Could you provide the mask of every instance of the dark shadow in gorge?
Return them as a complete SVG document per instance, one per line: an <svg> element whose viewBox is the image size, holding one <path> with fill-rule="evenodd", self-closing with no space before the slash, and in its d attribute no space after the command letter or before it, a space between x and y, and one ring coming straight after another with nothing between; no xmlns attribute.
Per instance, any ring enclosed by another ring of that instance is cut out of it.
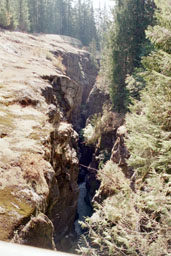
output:
<svg viewBox="0 0 171 256"><path fill-rule="evenodd" d="M78 247L79 240L82 234L86 231L82 229L80 224L79 223L80 221L84 221L86 217L90 217L93 213L93 209L90 203L88 203L87 198L87 194L88 194L86 182L88 174L89 174L88 167L91 163L93 158L94 150L95 149L84 144L83 138L80 138L79 143L78 141L79 151L79 162L80 166L79 173L78 181L79 191L79 195L77 208L77 212L74 224L75 232L75 238L72 244L72 248L67 252L74 253L78 253L75 251L79 248Z"/></svg>

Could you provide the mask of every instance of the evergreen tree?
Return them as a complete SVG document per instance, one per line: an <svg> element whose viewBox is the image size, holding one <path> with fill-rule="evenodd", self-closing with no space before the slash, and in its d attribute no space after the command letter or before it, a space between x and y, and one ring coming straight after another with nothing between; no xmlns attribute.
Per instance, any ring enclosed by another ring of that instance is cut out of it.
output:
<svg viewBox="0 0 171 256"><path fill-rule="evenodd" d="M15 10L15 1L13 0L9 1L11 0L2 0L0 3L0 26L7 29L15 29L17 24L17 20Z"/></svg>
<svg viewBox="0 0 171 256"><path fill-rule="evenodd" d="M28 4L27 0L18 0L18 8L17 12L18 16L18 29L22 31L28 31L30 30L30 26L29 13Z"/></svg>
<svg viewBox="0 0 171 256"><path fill-rule="evenodd" d="M9 23L9 20L7 14L5 3L5 1L1 1L0 4L0 26L4 28L8 27Z"/></svg>
<svg viewBox="0 0 171 256"><path fill-rule="evenodd" d="M171 144L169 140L171 133L171 117L170 113L171 101L171 30L170 22L171 18L171 7L168 2L162 2L155 0L160 11L156 11L157 25L148 29L147 36L154 45L155 49L149 56L144 58L142 62L146 72L141 73L141 76L146 83L146 88L140 93L141 101L135 101L135 105L130 108L132 113L131 115L128 115L127 122L129 133L128 147L131 152L131 156L129 162L141 176L148 175L152 172L169 172L170 168L169 163L171 155Z"/></svg>
<svg viewBox="0 0 171 256"><path fill-rule="evenodd" d="M76 32L77 30L77 35L76 37L80 39L83 43L84 45L88 46L90 42L94 39L97 40L97 32L95 24L95 20L94 13L93 5L91 0L86 0L84 1L78 0L77 7L76 5L77 10L77 14L76 21L77 27Z"/></svg>
<svg viewBox="0 0 171 256"><path fill-rule="evenodd" d="M81 40L85 45L89 45L93 38L97 40L97 37L92 0L79 0L75 4L73 0L1 0L0 5L0 26L7 29L14 29L17 24L17 29L24 31L29 31L39 33L49 33L65 35L75 37Z"/></svg>
<svg viewBox="0 0 171 256"><path fill-rule="evenodd" d="M38 0L29 0L28 4L29 8L30 24L30 28L31 32L38 32L37 29L38 31L37 25L38 27Z"/></svg>
<svg viewBox="0 0 171 256"><path fill-rule="evenodd" d="M106 46L106 42L107 32L109 29L111 24L111 20L109 12L107 9L106 4L103 9L99 5L99 7L96 11L95 19L96 21L97 37L98 37L97 42L97 46L99 50L104 50L105 46Z"/></svg>
<svg viewBox="0 0 171 256"><path fill-rule="evenodd" d="M135 67L139 67L140 63L142 50L142 46L145 42L145 30L151 21L151 19L153 12L153 5L152 1L136 0L130 0L126 1L122 0L116 0L116 4L114 14L114 23L112 28L110 32L110 40L109 44L110 50L110 60L111 66L109 74L110 82L111 95L111 99L114 105L115 110L119 111L125 111L127 108L127 93L125 81L127 74L132 74ZM150 11L151 9L151 14L149 15Z"/></svg>
<svg viewBox="0 0 171 256"><path fill-rule="evenodd" d="M48 33L47 25L48 23L47 11L48 9L48 4L47 0L39 0L39 4L38 9L39 9L38 16L38 21L37 28L38 32L41 32Z"/></svg>
<svg viewBox="0 0 171 256"><path fill-rule="evenodd" d="M49 7L48 4L49 2L46 0L29 0L28 5L29 9L30 23L31 32L45 32L48 23L47 16L47 11Z"/></svg>
<svg viewBox="0 0 171 256"><path fill-rule="evenodd" d="M64 34L69 36L71 35L72 37L73 26L72 17L73 19L72 14L73 16L72 11L72 2L71 0L67 0L64 2L64 6L65 12L64 10L65 16L63 17L64 21L64 28L62 34Z"/></svg>
<svg viewBox="0 0 171 256"><path fill-rule="evenodd" d="M126 178L123 172L124 168L122 163L116 164L111 161L108 162L103 169L99 171L98 175L101 182L101 187L98 193L95 212L92 217L87 219L83 227L89 229L89 238L86 246L81 248L82 255L129 255L156 256L170 255L170 239L171 235L170 222L170 213L171 209L170 200L171 168L171 83L171 6L169 1L154 0L157 6L156 15L157 24L153 27L149 27L146 34L151 43L154 44L154 50L142 60L144 71L139 74L146 84L145 88L140 92L140 101L134 100L134 105L130 107L131 113L127 114L126 118L127 134L126 144L131 156L128 161L129 166L134 173L130 179Z"/></svg>

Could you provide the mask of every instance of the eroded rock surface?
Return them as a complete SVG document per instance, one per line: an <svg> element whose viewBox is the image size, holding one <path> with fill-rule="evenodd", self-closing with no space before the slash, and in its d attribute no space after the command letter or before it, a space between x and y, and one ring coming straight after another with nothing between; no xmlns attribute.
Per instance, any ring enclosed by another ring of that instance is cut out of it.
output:
<svg viewBox="0 0 171 256"><path fill-rule="evenodd" d="M110 159L117 164L127 172L129 173L128 167L126 163L126 159L129 155L124 143L124 139L126 130L123 124L124 122L124 115L118 114L120 113L115 113L109 110L110 111L105 113L108 115L104 124L101 129L97 143L95 145L95 149L93 154L92 159L87 170L86 181L87 193L86 200L90 205L94 201L94 197L100 185L100 181L97 178L98 169L102 170L105 163Z"/></svg>
<svg viewBox="0 0 171 256"><path fill-rule="evenodd" d="M117 130L116 135L116 140L114 145L112 149L111 160L119 166L126 177L127 178L131 178L133 174L133 172L132 168L129 167L127 163L127 159L131 156L130 155L127 148L125 144L125 139L127 135L127 131L125 125L121 125Z"/></svg>
<svg viewBox="0 0 171 256"><path fill-rule="evenodd" d="M105 80L102 76L97 77L97 78L96 82L90 92L86 101L86 110L84 114L85 114L85 119L89 117L95 115L93 114L98 114L103 112L103 107L105 103L109 104L110 101L109 90Z"/></svg>
<svg viewBox="0 0 171 256"><path fill-rule="evenodd" d="M16 32L0 31L0 38L0 231L0 239L7 241L11 240L22 243L54 249L53 235L57 246L66 234L71 231L74 221L77 203L78 191L77 181L78 171L77 144L78 136L69 122L76 126L78 125L80 107L87 90L87 83L90 91L95 80L96 70L91 71L91 80L85 79L88 75L89 54L81 49L79 41L65 37L50 35L33 35ZM46 244L44 238L47 237ZM69 61L65 64L68 57Z"/></svg>
<svg viewBox="0 0 171 256"><path fill-rule="evenodd" d="M39 247L46 249L51 249L55 250L55 246L53 236L54 230L52 222L51 222L47 216L41 213L37 216L32 218L31 219L20 231L21 232L16 232L12 241L13 242L21 244L29 245Z"/></svg>

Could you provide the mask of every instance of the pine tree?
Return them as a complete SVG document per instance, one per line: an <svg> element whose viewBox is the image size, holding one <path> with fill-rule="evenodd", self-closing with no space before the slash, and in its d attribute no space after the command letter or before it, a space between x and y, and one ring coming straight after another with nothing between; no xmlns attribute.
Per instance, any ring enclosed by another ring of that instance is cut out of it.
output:
<svg viewBox="0 0 171 256"><path fill-rule="evenodd" d="M37 30L38 22L38 0L29 0L28 5L29 9L30 23L30 29L32 33L37 32L39 31L37 31L38 29Z"/></svg>
<svg viewBox="0 0 171 256"><path fill-rule="evenodd" d="M35 32L39 33L41 32L45 33L49 33L52 31L50 30L52 13L49 13L49 10L51 10L50 6L52 2L52 0L30 0L28 3L29 10L29 14L30 28L31 32Z"/></svg>
<svg viewBox="0 0 171 256"><path fill-rule="evenodd" d="M15 1L13 0L9 1L11 0L2 0L0 3L0 26L4 27L2 28L11 29L15 29L17 25L17 20L15 10Z"/></svg>
<svg viewBox="0 0 171 256"><path fill-rule="evenodd" d="M126 178L123 172L122 164L116 165L113 161L109 161L102 170L99 171L98 175L101 182L101 187L97 194L97 199L95 212L92 217L87 219L83 226L89 230L88 243L86 240L86 246L81 248L82 255L128 255L132 256L137 255L161 256L166 255L170 255L170 239L171 235L170 222L170 213L171 209L170 200L171 168L171 72L171 6L169 1L165 1L155 0L156 6L156 18L157 24L153 27L149 27L146 33L148 38L154 46L154 50L147 56L143 58L142 63L144 70L140 75L146 84L145 88L140 93L140 100L134 100L134 105L130 107L131 113L127 114L126 119L126 124L128 132L126 142L130 155L128 162L129 166L134 173L131 179Z"/></svg>
<svg viewBox="0 0 171 256"><path fill-rule="evenodd" d="M145 80L146 85L145 89L140 93L141 101L135 101L135 105L130 108L132 113L127 119L128 127L130 134L129 133L128 147L131 152L131 157L129 161L130 165L136 168L137 172L142 176L148 174L152 171L159 172L169 172L170 168L169 163L171 157L170 152L171 143L169 141L171 134L171 117L170 113L171 101L171 30L170 22L171 18L171 7L168 2L161 3L160 1L156 0L157 5L160 11L156 11L156 16L158 23L157 25L148 29L147 36L154 45L155 49L149 56L144 58L142 62L146 72L141 73L141 77Z"/></svg>
<svg viewBox="0 0 171 256"><path fill-rule="evenodd" d="M114 23L111 32L109 45L110 49L110 58L111 66L109 74L110 81L111 99L114 105L115 110L119 111L125 111L127 108L127 92L125 80L127 75L133 72L134 68L139 67L141 58L142 46L145 42L145 30L151 21L152 14L149 16L149 9L153 6L151 1L137 0L130 0L126 1L122 0L116 0L116 4L114 14ZM151 11L153 14L153 7Z"/></svg>
<svg viewBox="0 0 171 256"><path fill-rule="evenodd" d="M48 21L47 12L48 8L48 4L47 0L39 0L39 8L38 23L38 32L48 33L47 27Z"/></svg>
<svg viewBox="0 0 171 256"><path fill-rule="evenodd" d="M27 0L18 0L18 12L17 10L18 18L18 29L22 31L28 31L30 30L30 26L29 13L28 4Z"/></svg>
<svg viewBox="0 0 171 256"><path fill-rule="evenodd" d="M0 26L4 28L5 28L9 25L9 21L7 15L6 6L5 5L5 1L1 1L0 4Z"/></svg>
<svg viewBox="0 0 171 256"><path fill-rule="evenodd" d="M148 214L146 218L150 224L156 219L156 223L151 231L156 238L151 244L149 241L149 248L145 255L161 255L164 253L169 255L169 240L171 235L169 231L170 215L170 207L169 202L171 178L171 111L171 49L171 6L169 1L165 1L155 0L156 6L156 18L157 24L153 27L149 27L146 33L148 38L154 46L154 49L149 56L143 58L142 62L145 70L141 75L146 84L145 88L140 93L140 101L134 101L134 105L130 107L131 114L127 115L126 121L128 130L127 146L131 154L128 163L134 169L136 180L136 188L141 197L140 199L143 206L142 210Z"/></svg>
<svg viewBox="0 0 171 256"><path fill-rule="evenodd" d="M78 0L78 2L76 6L77 10L76 25L76 31L77 35L76 37L80 39L84 45L88 46L90 42L94 39L97 40L97 32L95 24L95 20L94 13L93 5L91 0L86 0L84 1Z"/></svg>
<svg viewBox="0 0 171 256"><path fill-rule="evenodd" d="M84 44L88 46L93 39L97 40L97 34L93 7L92 0L78 0L78 2L74 3L74 0L1 0L0 5L0 26L4 28L10 29L14 29L16 28L22 31L28 31L40 33L49 33L65 35L75 37L81 40Z"/></svg>
<svg viewBox="0 0 171 256"><path fill-rule="evenodd" d="M97 37L98 37L97 42L97 46L100 51L102 51L106 46L106 41L107 33L109 29L111 24L109 11L107 9L106 4L102 9L99 5L99 7L96 11L96 15L95 17L96 21Z"/></svg>

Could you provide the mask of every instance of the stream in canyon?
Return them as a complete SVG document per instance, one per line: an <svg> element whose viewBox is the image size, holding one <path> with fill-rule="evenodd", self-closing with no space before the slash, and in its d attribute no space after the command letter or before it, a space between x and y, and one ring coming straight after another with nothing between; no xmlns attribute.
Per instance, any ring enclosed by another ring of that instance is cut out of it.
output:
<svg viewBox="0 0 171 256"><path fill-rule="evenodd" d="M79 217L78 218L75 222L74 224L75 226L75 230L78 236L79 236L83 233L80 223L79 225L79 221L84 221L85 217L90 217L92 215L93 211L92 212L92 207L87 204L85 200L86 195L87 193L86 182L81 182L83 183L79 184L79 194L78 203L77 212Z"/></svg>
<svg viewBox="0 0 171 256"><path fill-rule="evenodd" d="M80 167L78 179L79 194L77 207L77 211L76 218L74 224L75 234L75 238L72 244L72 248L68 251L71 253L77 253L77 250L79 246L80 240L82 241L82 235L84 235L85 231L81 226L80 222L84 222L87 217L91 217L93 213L93 210L89 196L88 180L89 172L89 167L87 167L91 164L93 153L94 153L94 149L87 146L81 141L79 141L79 150L80 160L79 158Z"/></svg>
<svg viewBox="0 0 171 256"><path fill-rule="evenodd" d="M78 251L81 236L84 235L84 231L81 226L80 222L84 221L85 219L85 218L89 217L93 214L93 210L91 206L87 203L85 199L87 194L86 182L85 181L79 184L79 193L77 209L77 217L74 223L75 234L75 238L72 243L72 247L68 250L67 251L67 252L77 254L77 249Z"/></svg>

